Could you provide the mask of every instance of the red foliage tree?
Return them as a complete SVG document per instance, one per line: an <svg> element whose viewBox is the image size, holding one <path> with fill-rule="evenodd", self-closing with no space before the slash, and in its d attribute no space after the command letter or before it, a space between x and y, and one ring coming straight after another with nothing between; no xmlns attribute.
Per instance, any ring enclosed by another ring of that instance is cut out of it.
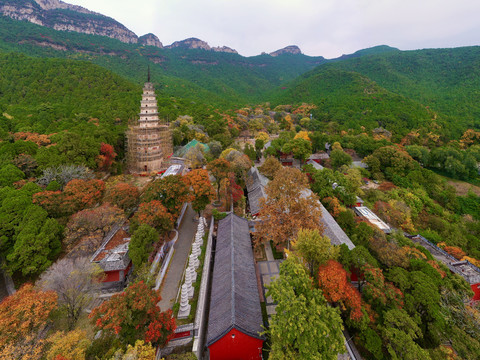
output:
<svg viewBox="0 0 480 360"><path fill-rule="evenodd" d="M327 300L332 303L338 303L343 311L347 311L351 320L359 321L363 318L361 295L348 281L348 275L346 271L338 261L330 260L319 267L319 286Z"/></svg>
<svg viewBox="0 0 480 360"><path fill-rule="evenodd" d="M4 299L0 304L0 349L6 345L26 337L46 324L51 312L57 307L57 294L53 291L35 291L32 284L24 284L21 289L14 294Z"/></svg>
<svg viewBox="0 0 480 360"><path fill-rule="evenodd" d="M107 189L104 199L104 201L115 205L124 210L133 209L138 203L140 194L137 187L126 183L118 183L113 186Z"/></svg>
<svg viewBox="0 0 480 360"><path fill-rule="evenodd" d="M94 309L89 316L97 330L102 330L106 333L118 335L126 344L134 344L137 339L142 339L149 343L164 345L174 336L174 331L176 327L175 318L172 317L172 311L168 310L162 313L157 304L161 299L158 291L151 289L142 282L130 286L121 294L113 295L110 299Z"/></svg>
<svg viewBox="0 0 480 360"><path fill-rule="evenodd" d="M231 193L232 198L235 203L239 201L242 197L244 195L243 188L239 185L236 182L235 178L235 173L231 172L230 174L229 172L229 185L230 185L229 189L229 193Z"/></svg>
<svg viewBox="0 0 480 360"><path fill-rule="evenodd" d="M97 163L99 170L103 170L105 171L109 170L114 161L114 160L117 155L114 150L113 146L102 142L100 150L100 155L98 155L97 159Z"/></svg>
<svg viewBox="0 0 480 360"><path fill-rule="evenodd" d="M168 231L172 229L174 222L173 216L169 213L165 206L158 200L154 200L147 203L140 204L139 209L132 220L132 224L134 228L141 224L145 224L150 226L158 230L160 234L164 234Z"/></svg>

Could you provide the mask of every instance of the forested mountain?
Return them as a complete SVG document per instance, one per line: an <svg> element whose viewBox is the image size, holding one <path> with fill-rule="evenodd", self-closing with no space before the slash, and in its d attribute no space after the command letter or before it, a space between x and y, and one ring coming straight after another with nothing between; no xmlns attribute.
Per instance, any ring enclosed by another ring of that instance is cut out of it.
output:
<svg viewBox="0 0 480 360"><path fill-rule="evenodd" d="M334 121L347 128L358 129L362 126L370 130L377 127L383 127L401 133L408 132L408 129L416 128L426 123L433 115L418 103L404 96L396 94L383 88L367 77L355 72L342 70L331 66L318 69L302 77L285 89L279 91L276 95L275 103L312 103L318 106L313 112L316 119L322 122Z"/></svg>
<svg viewBox="0 0 480 360"><path fill-rule="evenodd" d="M17 20L25 20L30 22L59 30L101 35L111 37L127 43L137 43L139 39L134 33L118 22L111 18L98 13L93 12L79 6L73 5L57 0L0 0L0 14L4 15Z"/></svg>
<svg viewBox="0 0 480 360"><path fill-rule="evenodd" d="M411 51L400 51L389 48L386 52L357 57L347 57L343 61L338 60L324 64L298 78L285 88L277 91L273 97L278 103L297 102L312 102L320 106L319 112L328 112L331 118L346 122L354 122L374 120L381 126L386 126L393 129L406 126L407 130L417 127L429 119L438 119L438 123L453 137L458 137L466 128L480 128L480 47L465 47L450 49L434 49ZM388 119L382 120L386 115L396 124L392 127Z"/></svg>
<svg viewBox="0 0 480 360"><path fill-rule="evenodd" d="M170 95L198 100L208 99L209 103L224 103L243 104L247 102L259 102L264 100L263 95L273 88L289 81L325 61L322 57L311 57L300 54L286 54L276 57L261 55L247 58L237 54L180 47L164 49L136 44L127 44L107 37L59 31L26 22L15 21L6 17L0 17L0 50L21 52L31 56L44 57L58 57L85 60L95 63L139 84L145 81L146 66L150 65L153 79L163 85L162 93Z"/></svg>

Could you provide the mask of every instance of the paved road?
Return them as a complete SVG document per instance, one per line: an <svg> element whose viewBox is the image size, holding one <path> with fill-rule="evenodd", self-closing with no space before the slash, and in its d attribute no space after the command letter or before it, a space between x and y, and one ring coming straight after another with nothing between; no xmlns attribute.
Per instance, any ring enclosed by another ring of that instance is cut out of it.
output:
<svg viewBox="0 0 480 360"><path fill-rule="evenodd" d="M187 208L184 218L181 225L178 230L179 233L178 238L174 246L174 253L168 270L163 281L163 284L160 289L160 293L162 298L158 305L162 311L169 309L171 309L175 301L182 278L183 272L186 265L198 223L193 220L196 215L190 204Z"/></svg>

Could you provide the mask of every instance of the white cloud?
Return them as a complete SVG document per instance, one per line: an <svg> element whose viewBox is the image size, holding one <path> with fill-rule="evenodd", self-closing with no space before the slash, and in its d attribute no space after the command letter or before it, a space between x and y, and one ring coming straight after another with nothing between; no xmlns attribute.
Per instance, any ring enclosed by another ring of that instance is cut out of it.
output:
<svg viewBox="0 0 480 360"><path fill-rule="evenodd" d="M330 58L371 46L385 44L405 49L475 45L479 43L475 34L480 34L480 24L477 18L480 11L480 2L469 0L448 1L444 0L258 0L145 0L141 1L123 0L71 0L67 2L80 5L116 19L139 35L152 32L165 44L191 37L198 37L213 46L225 45L236 49L242 54L248 56L259 54L263 51L269 52L291 44L297 44L307 55L319 55Z"/></svg>

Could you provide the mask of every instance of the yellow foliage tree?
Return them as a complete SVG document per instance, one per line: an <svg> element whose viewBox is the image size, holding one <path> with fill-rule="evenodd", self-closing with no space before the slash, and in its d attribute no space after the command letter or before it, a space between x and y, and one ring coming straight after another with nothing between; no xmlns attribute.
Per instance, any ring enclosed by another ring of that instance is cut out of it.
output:
<svg viewBox="0 0 480 360"><path fill-rule="evenodd" d="M233 151L239 151L233 148L228 148L224 150L223 150L221 154L220 153L220 158L226 158L228 155L229 154Z"/></svg>
<svg viewBox="0 0 480 360"><path fill-rule="evenodd" d="M302 131L298 132L295 136L294 139L298 139L299 138L309 141L311 141L310 137L309 136L307 131Z"/></svg>
<svg viewBox="0 0 480 360"><path fill-rule="evenodd" d="M336 142L333 143L331 148L332 152L334 150L342 150L343 152L343 149L340 143L336 141Z"/></svg>
<svg viewBox="0 0 480 360"><path fill-rule="evenodd" d="M86 332L82 330L74 330L67 333L61 332L57 332L46 341L52 344L46 356L47 360L55 360L59 355L71 360L85 360L85 352L91 342L88 340Z"/></svg>
<svg viewBox="0 0 480 360"><path fill-rule="evenodd" d="M151 343L145 343L141 340L137 340L134 346L128 344L127 350L123 355L123 351L119 350L111 360L155 360L156 351L154 347L152 347Z"/></svg>
<svg viewBox="0 0 480 360"><path fill-rule="evenodd" d="M261 131L260 133L259 131L255 137L256 140L263 140L264 142L265 143L269 141L269 135L265 132Z"/></svg>

